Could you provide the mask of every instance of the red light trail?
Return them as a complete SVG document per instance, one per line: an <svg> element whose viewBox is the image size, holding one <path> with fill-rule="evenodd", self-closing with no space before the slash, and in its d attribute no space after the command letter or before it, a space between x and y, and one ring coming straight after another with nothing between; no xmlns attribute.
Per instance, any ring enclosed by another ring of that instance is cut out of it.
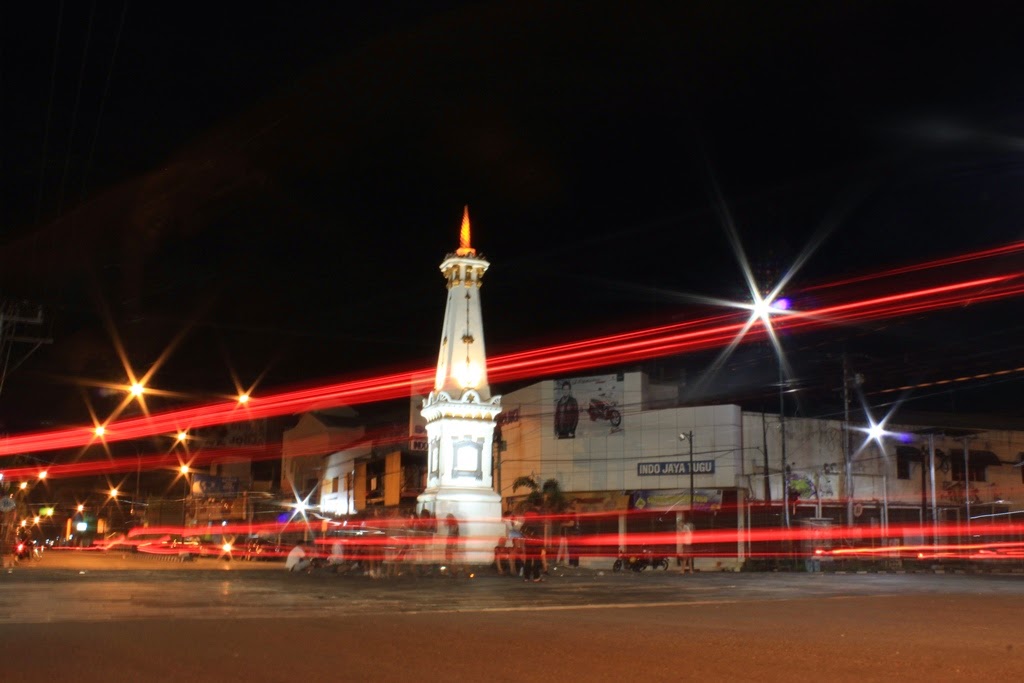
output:
<svg viewBox="0 0 1024 683"><path fill-rule="evenodd" d="M965 531L961 525L945 523L934 526L926 523L878 527L832 527L828 530L800 528L711 529L692 532L691 552L697 558L736 557L737 545L743 546L746 557L799 559L810 556L834 560L916 559L1019 560L1024 556L1024 523L974 524L969 531L970 542L959 542ZM211 534L222 539L205 542L200 549L172 545L171 538L196 534L196 528L174 526L134 528L125 536L95 546L56 548L62 550L93 551L133 545L139 552L164 555L199 553L206 556L227 557L245 555L245 546L234 544L237 539L303 534L321 521L309 522L294 511L292 522L232 522L215 528ZM406 519L377 519L372 527L331 522L329 532L314 541L315 554L326 557L336 542L350 558L378 561L396 557L395 550L418 551L420 562L438 561L445 547L454 544L444 536L412 529ZM673 531L619 534L615 533L585 534L572 539L578 555L609 559L625 544L628 555L641 555L645 550L657 555L674 556L680 535ZM494 539L463 537L458 541L485 547ZM933 540L892 545L890 540L916 537ZM563 517L553 515L532 518L534 525L546 519L557 524ZM617 519L620 511L580 516ZM263 556L283 558L288 550L280 549Z"/></svg>
<svg viewBox="0 0 1024 683"><path fill-rule="evenodd" d="M104 424L103 437L97 437L94 426L15 435L0 443L0 456L88 446L101 438L107 442L123 441L232 422L299 413L328 405L353 405L401 398L431 390L435 370L422 369L277 393L251 399L243 405L236 402L213 403ZM748 312L744 311L498 356L488 361L490 381L506 381L557 374L670 355L720 348L732 342L746 328L745 341L764 339L768 332L761 321L750 327ZM1018 264L1012 263L1002 273L921 288L911 288L876 296L821 302L817 306L773 316L773 328L793 332L929 312L1024 295L1024 276ZM878 277L1006 256L1024 251L1024 242L881 273ZM56 466L50 466L51 476L73 476ZM168 464L158 458L151 460L155 468ZM108 471L106 464L93 462L92 466ZM136 459L129 458L126 467L136 467ZM860 282L868 278L860 278L837 283ZM87 469L87 463L79 463L82 472Z"/></svg>

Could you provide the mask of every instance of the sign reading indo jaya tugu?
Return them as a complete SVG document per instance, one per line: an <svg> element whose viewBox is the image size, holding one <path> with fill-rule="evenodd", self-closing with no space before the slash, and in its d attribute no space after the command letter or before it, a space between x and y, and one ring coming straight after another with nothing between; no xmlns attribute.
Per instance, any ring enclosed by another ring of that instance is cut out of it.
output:
<svg viewBox="0 0 1024 683"><path fill-rule="evenodd" d="M637 472L638 476L670 475L687 475L691 472L690 467L691 463L688 460L684 461L677 461L642 463L638 463L637 468ZM692 462L693 474L714 474L715 470L715 460L703 460Z"/></svg>

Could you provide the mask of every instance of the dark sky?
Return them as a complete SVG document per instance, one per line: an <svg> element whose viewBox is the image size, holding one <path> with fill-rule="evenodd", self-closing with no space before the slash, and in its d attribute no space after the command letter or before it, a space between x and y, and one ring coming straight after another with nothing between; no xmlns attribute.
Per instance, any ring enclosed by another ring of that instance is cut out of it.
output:
<svg viewBox="0 0 1024 683"><path fill-rule="evenodd" d="M109 329L115 329L135 367L142 371L178 339L152 385L197 396L232 393L231 375L270 387L434 362L445 291L436 266L455 247L463 203L470 205L475 245L493 262L483 292L489 353L706 313L680 293L741 297L742 278L715 206L715 186L728 204L748 254L758 270L782 269L827 225L827 237L792 287L1022 239L1022 17L1014 3L760 2L614 3L276 3L44 2L0 10L0 290L8 306L45 311L41 333L54 339L8 375L0 401L9 429L81 419L86 406L73 378L123 382ZM870 389L1018 366L1024 335L1016 302L786 340L807 390L806 414L836 397L841 351L848 350ZM1020 413L1018 374L1009 382L962 385L956 394L915 398L922 407ZM756 403L769 387L762 346L737 354L719 393ZM694 377L709 358L663 360L651 371ZM19 343L11 364L32 347Z"/></svg>

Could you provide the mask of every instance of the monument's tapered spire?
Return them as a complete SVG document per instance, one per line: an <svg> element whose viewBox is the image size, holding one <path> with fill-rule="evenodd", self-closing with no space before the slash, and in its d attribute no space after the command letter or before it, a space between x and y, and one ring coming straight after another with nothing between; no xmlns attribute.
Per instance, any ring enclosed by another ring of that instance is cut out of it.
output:
<svg viewBox="0 0 1024 683"><path fill-rule="evenodd" d="M490 392L487 379L486 358L480 297L483 276L490 264L471 245L468 205L463 214L458 247L454 254L449 254L440 267L449 287L434 387L435 391L444 391L454 398L469 389L475 390L483 401L489 400Z"/></svg>

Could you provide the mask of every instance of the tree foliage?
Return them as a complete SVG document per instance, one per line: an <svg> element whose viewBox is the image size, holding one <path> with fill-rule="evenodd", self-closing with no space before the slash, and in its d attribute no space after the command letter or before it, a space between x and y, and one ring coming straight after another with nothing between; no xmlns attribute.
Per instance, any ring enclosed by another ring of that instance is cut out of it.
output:
<svg viewBox="0 0 1024 683"><path fill-rule="evenodd" d="M561 513L568 507L568 503L557 479L551 478L541 482L534 476L519 476L513 482L512 489L514 493L521 489L529 489L525 501L525 507L539 508L544 513Z"/></svg>

